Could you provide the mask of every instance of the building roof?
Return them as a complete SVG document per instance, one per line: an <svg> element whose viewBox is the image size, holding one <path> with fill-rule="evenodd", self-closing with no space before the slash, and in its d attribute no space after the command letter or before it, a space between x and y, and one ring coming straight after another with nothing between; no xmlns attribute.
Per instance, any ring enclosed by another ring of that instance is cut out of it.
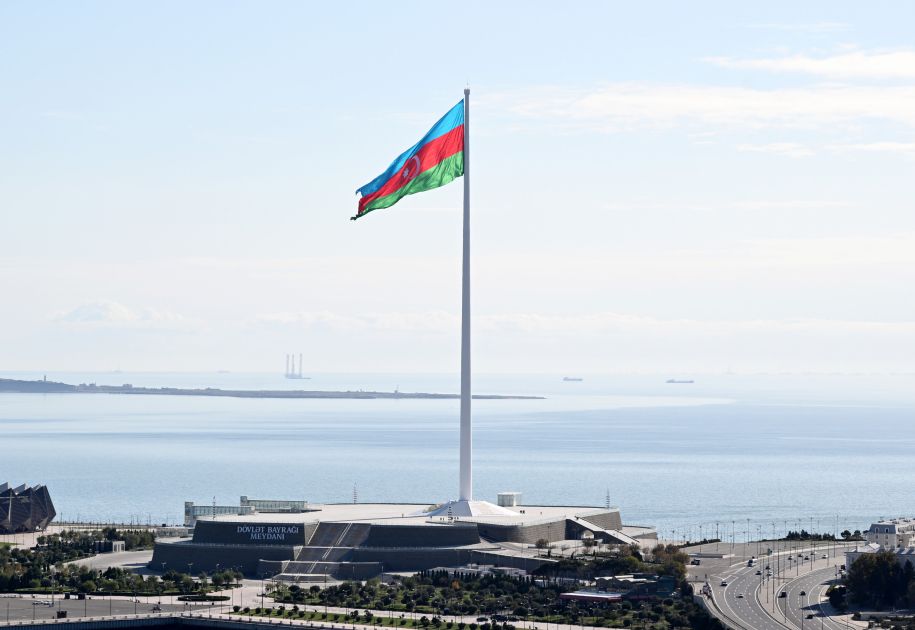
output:
<svg viewBox="0 0 915 630"><path fill-rule="evenodd" d="M298 513L261 513L246 515L231 514L202 517L197 520L232 521L281 523L350 522L360 522L372 524L410 525L445 524L452 522L446 516L432 517L426 512L431 504L344 503L340 504L308 505L311 511ZM503 508L511 514L496 514L468 517L454 517L453 522L519 525L533 525L551 522L566 518L586 517L609 512L604 507L563 506L514 506Z"/></svg>

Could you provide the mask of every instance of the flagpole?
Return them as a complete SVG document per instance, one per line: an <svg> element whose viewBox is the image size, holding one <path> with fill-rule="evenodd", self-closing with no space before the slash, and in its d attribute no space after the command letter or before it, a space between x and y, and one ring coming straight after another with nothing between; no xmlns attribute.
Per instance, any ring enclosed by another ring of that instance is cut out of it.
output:
<svg viewBox="0 0 915 630"><path fill-rule="evenodd" d="M469 88L464 88L464 137L463 160L463 233L462 294L461 374L460 425L460 501L472 501L472 453L471 392L470 308L470 234L469 201L470 197L469 176Z"/></svg>

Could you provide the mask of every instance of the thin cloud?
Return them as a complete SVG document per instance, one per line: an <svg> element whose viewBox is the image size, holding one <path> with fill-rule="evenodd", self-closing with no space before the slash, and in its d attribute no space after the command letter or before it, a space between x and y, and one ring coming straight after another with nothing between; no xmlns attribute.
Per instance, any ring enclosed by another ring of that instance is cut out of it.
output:
<svg viewBox="0 0 915 630"><path fill-rule="evenodd" d="M915 86L885 86L819 85L804 87L761 89L743 87L627 82L587 88L543 87L502 94L490 100L489 106L501 108L508 117L542 126L552 126L556 131L618 133L646 128L663 129L679 126L707 128L714 127L743 130L769 128L812 129L835 132L837 127L858 129L869 121L885 121L915 128Z"/></svg>
<svg viewBox="0 0 915 630"><path fill-rule="evenodd" d="M728 57L709 57L704 60L722 68L749 70L761 70L779 73L795 73L812 75L832 79L915 79L915 50L898 50L896 51L855 51L820 57L813 57L805 55L749 59L740 59Z"/></svg>
<svg viewBox="0 0 915 630"><path fill-rule="evenodd" d="M747 28L761 30L771 30L787 32L816 33L835 33L848 31L851 28L849 24L842 22L823 21L811 23L764 23L750 24L746 25Z"/></svg>
<svg viewBox="0 0 915 630"><path fill-rule="evenodd" d="M69 310L55 314L50 318L54 322L80 326L141 328L186 328L195 324L191 320L175 313L159 311L148 308L135 309L111 300L99 300L79 305Z"/></svg>
<svg viewBox="0 0 915 630"><path fill-rule="evenodd" d="M655 211L668 212L672 210L700 212L707 211L756 211L785 210L789 211L831 209L849 207L853 205L846 201L823 199L772 199L721 201L713 201L703 202L694 200L656 201L635 199L635 200L607 203L602 206L606 209L612 211Z"/></svg>
<svg viewBox="0 0 915 630"><path fill-rule="evenodd" d="M301 328L321 328L348 332L370 331L449 333L461 324L457 315L440 311L418 312L393 312L371 313L353 315L336 313L328 311L316 312L285 312L262 314L255 318L255 325Z"/></svg>
<svg viewBox="0 0 915 630"><path fill-rule="evenodd" d="M766 153L786 156L796 158L808 157L814 155L814 151L808 147L799 143L787 142L776 142L778 143L754 144L744 144L738 145L738 151L745 152Z"/></svg>
<svg viewBox="0 0 915 630"><path fill-rule="evenodd" d="M611 312L598 312L583 314L505 313L479 315L474 318L474 328L481 334L545 334L565 336L585 336L608 333L667 335L681 334L708 335L751 333L812 333L849 334L873 332L915 334L915 322L817 319L807 318L734 320L665 319L642 315ZM323 311L319 312L281 313L260 316L258 322L305 328L325 327L341 331L396 331L416 333L431 332L452 335L460 328L458 314L437 311L423 312L395 312L355 315Z"/></svg>
<svg viewBox="0 0 915 630"><path fill-rule="evenodd" d="M915 142L905 142L884 141L880 142L860 143L833 144L826 147L830 150L840 152L855 152L859 151L868 152L896 153L900 154L915 155Z"/></svg>

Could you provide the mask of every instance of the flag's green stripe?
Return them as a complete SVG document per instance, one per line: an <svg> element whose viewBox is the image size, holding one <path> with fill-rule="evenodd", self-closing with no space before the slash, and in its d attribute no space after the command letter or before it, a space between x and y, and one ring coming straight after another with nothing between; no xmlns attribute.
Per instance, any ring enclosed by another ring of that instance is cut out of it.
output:
<svg viewBox="0 0 915 630"><path fill-rule="evenodd" d="M392 206L404 196L440 187L463 175L463 150L443 160L434 167L422 172L404 186L390 194L379 198L369 203L364 209L363 214L375 209L386 208Z"/></svg>

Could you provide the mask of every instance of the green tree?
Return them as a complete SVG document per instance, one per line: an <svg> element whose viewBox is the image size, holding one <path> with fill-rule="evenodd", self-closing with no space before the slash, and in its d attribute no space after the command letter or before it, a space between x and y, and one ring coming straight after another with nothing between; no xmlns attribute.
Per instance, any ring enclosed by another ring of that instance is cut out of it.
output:
<svg viewBox="0 0 915 630"><path fill-rule="evenodd" d="M881 608L895 605L907 594L908 586L903 568L899 566L895 554L888 551L883 551L871 554L863 554L856 559L849 568L846 582L850 598L857 603Z"/></svg>

